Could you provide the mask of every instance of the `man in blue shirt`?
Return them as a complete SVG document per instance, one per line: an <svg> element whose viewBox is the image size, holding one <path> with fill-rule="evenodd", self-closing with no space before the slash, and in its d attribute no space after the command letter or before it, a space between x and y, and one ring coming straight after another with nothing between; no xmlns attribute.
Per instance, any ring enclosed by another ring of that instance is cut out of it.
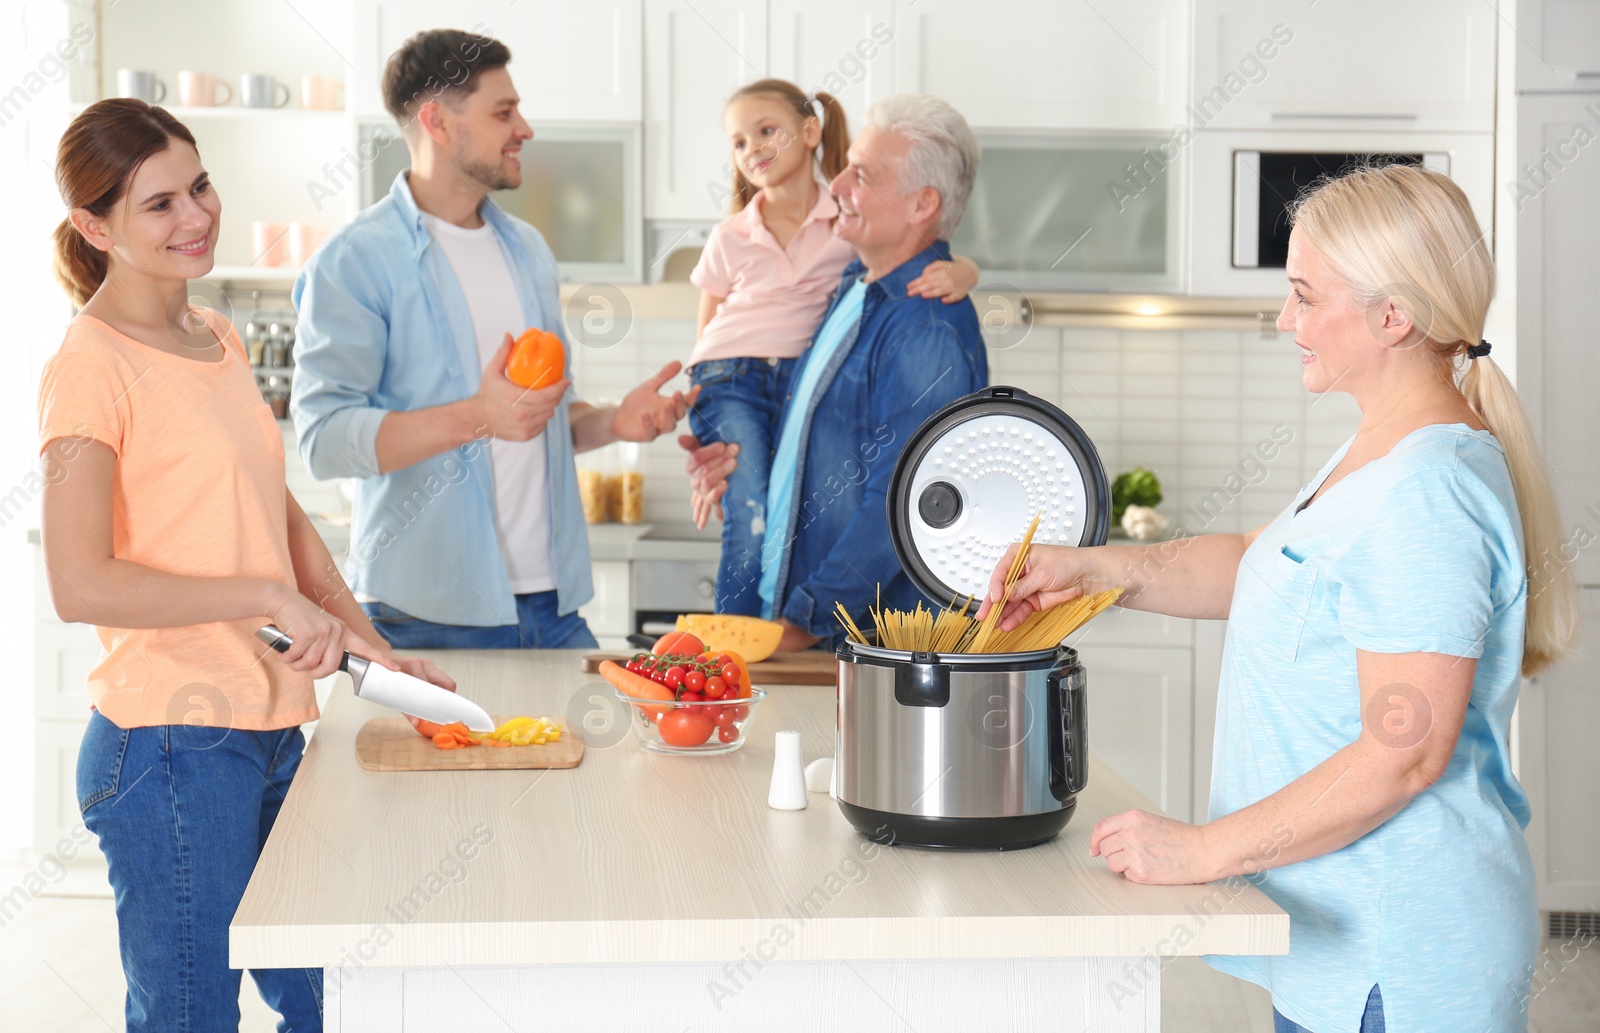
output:
<svg viewBox="0 0 1600 1033"><path fill-rule="evenodd" d="M571 365L560 316L555 258L536 228L503 212L486 195L521 185L520 146L534 135L520 115L503 43L470 33L437 29L411 37L389 60L382 83L386 107L402 126L412 167L397 178L388 197L366 210L315 254L293 288L299 318L292 408L302 455L314 477L358 477L349 560L351 587L379 631L394 645L409 648L593 647L596 643L577 610L593 596L586 533L572 456L615 440L648 441L677 425L694 396L658 394L681 367L674 361L629 393L618 408L599 408L578 400L566 378L539 390L524 390L505 375L512 338L533 326L560 336Z"/></svg>
<svg viewBox="0 0 1600 1033"><path fill-rule="evenodd" d="M849 166L829 185L840 206L834 232L855 246L861 258L848 266L815 338L796 366L773 460L760 591L766 615L786 625L779 649L803 649L839 634L833 606L839 601L860 623L881 591L884 606L910 609L921 596L900 567L889 538L885 499L894 464L910 435L939 407L987 385L988 372L979 323L970 299L949 306L936 299L905 297L905 287L930 261L950 259L949 240L959 223L976 173L980 146L964 119L945 102L926 95L899 95L881 99L868 111L866 126L848 151ZM688 466L698 494L697 513L716 503L735 458L725 444L706 445L687 435L679 441L693 451Z"/></svg>

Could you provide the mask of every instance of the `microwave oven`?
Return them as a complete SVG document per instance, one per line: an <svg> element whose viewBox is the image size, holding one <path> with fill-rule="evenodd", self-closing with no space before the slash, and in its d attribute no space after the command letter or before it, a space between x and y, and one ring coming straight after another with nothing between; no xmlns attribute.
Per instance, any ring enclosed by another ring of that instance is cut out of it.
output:
<svg viewBox="0 0 1600 1033"><path fill-rule="evenodd" d="M1492 227L1494 192L1494 134L1356 130L1207 130L1196 133L1188 146L1190 162L1187 290L1191 295L1248 298L1256 304L1281 301L1288 288L1285 267L1291 225L1289 211L1295 200L1322 180L1369 164L1404 163L1434 169L1449 176L1465 192L1482 230Z"/></svg>
<svg viewBox="0 0 1600 1033"><path fill-rule="evenodd" d="M1444 152L1352 153L1304 151L1238 150L1233 152L1233 235L1231 265L1237 269L1283 269L1286 265L1290 229L1289 209L1301 192L1325 177L1332 177L1368 165L1409 164L1450 174L1450 155Z"/></svg>
<svg viewBox="0 0 1600 1033"><path fill-rule="evenodd" d="M639 131L636 125L541 125L521 149L522 183L516 189L494 193L493 199L503 210L537 227L555 253L562 280L573 282L640 282L642 275L642 203ZM409 168L409 153L393 121L372 119L358 124L362 210L388 195L397 174Z"/></svg>

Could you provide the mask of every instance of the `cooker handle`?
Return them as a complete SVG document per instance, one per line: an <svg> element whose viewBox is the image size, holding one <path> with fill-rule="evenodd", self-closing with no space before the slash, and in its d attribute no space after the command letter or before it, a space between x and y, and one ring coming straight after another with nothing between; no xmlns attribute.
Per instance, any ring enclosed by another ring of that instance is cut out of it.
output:
<svg viewBox="0 0 1600 1033"><path fill-rule="evenodd" d="M1051 795L1062 802L1082 791L1087 785L1086 713L1085 678L1080 667L1052 669L1047 678L1048 727L1051 731L1049 746Z"/></svg>
<svg viewBox="0 0 1600 1033"><path fill-rule="evenodd" d="M950 696L949 683L950 666L938 662L938 654L930 652L912 652L908 662L895 665L895 696L897 703L903 706L930 707L942 707L948 704Z"/></svg>

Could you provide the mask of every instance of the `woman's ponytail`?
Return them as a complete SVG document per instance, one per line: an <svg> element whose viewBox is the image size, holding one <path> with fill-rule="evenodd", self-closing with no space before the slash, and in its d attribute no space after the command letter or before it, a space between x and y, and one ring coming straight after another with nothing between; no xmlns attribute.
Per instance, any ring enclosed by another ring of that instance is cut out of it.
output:
<svg viewBox="0 0 1600 1033"><path fill-rule="evenodd" d="M82 308L103 283L108 266L107 255L91 245L68 219L64 218L53 233L54 256L54 271L56 278L76 306Z"/></svg>
<svg viewBox="0 0 1600 1033"><path fill-rule="evenodd" d="M1574 646L1578 632L1575 591L1565 551L1557 504L1530 426L1513 385L1495 362L1486 355L1470 360L1460 386L1466 401L1499 442L1505 454L1521 514L1528 581L1523 671L1531 676L1549 665Z"/></svg>
<svg viewBox="0 0 1600 1033"><path fill-rule="evenodd" d="M195 146L193 134L166 110L132 98L112 98L91 104L72 121L58 145L55 175L59 192L68 209L82 209L99 218L106 218L125 191L136 170L148 157L165 149L173 137ZM67 218L53 231L54 269L57 278L75 305L81 308L103 283L109 270L109 255L90 244Z"/></svg>

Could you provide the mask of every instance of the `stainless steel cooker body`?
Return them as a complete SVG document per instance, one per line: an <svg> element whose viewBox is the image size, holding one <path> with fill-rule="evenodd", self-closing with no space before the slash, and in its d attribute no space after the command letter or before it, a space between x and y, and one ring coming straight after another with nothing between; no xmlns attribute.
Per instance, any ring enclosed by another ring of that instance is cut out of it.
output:
<svg viewBox="0 0 1600 1033"><path fill-rule="evenodd" d="M1015 654L951 654L911 653L846 642L838 651L836 774L838 803L849 821L862 833L880 842L924 846L1008 849L1032 845L1053 837L1068 823L1086 779L1086 674L1073 649L1066 647Z"/></svg>

